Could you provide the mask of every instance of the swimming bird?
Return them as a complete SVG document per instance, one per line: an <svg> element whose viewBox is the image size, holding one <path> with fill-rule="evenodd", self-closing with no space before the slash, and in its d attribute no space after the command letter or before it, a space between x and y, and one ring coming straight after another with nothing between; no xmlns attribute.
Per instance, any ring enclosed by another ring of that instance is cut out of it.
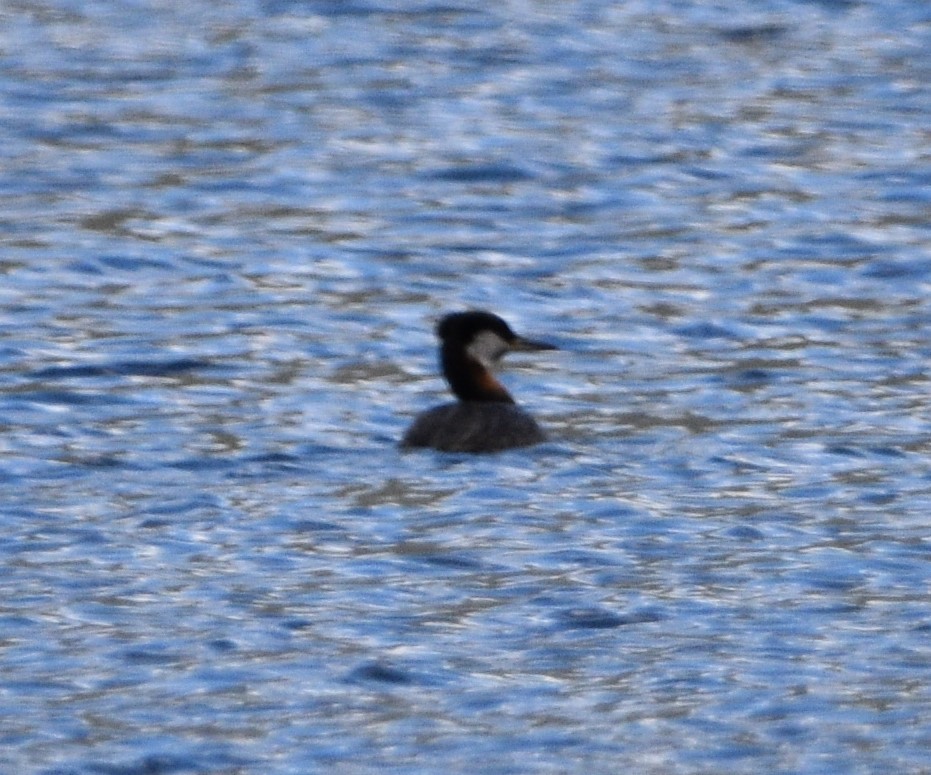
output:
<svg viewBox="0 0 931 775"><path fill-rule="evenodd" d="M419 415L406 432L401 442L402 447L427 447L443 451L479 453L532 445L545 440L546 436L533 418L516 404L512 396L496 378L492 370L506 353L514 351L537 351L558 349L552 345L518 336L502 318L485 311L468 311L449 314L442 318L435 330L440 341L440 363L445 378L458 401L438 406Z"/></svg>

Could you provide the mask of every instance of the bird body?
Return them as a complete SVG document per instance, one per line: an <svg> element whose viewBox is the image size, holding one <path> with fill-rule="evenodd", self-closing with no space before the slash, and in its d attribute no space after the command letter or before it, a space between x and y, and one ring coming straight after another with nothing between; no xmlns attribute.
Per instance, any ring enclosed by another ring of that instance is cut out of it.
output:
<svg viewBox="0 0 931 775"><path fill-rule="evenodd" d="M551 345L517 336L503 319L490 313L475 311L446 315L437 326L437 334L441 341L440 360L442 371L458 401L438 406L419 415L401 440L401 447L426 447L448 452L492 452L535 444L545 440L546 436L535 420L517 405L510 394L491 372L506 352L513 351L533 351L556 349Z"/></svg>
<svg viewBox="0 0 931 775"><path fill-rule="evenodd" d="M402 441L402 447L427 447L447 452L492 452L539 443L545 440L546 436L534 418L513 403L493 402L452 402L435 407L421 414L408 429Z"/></svg>

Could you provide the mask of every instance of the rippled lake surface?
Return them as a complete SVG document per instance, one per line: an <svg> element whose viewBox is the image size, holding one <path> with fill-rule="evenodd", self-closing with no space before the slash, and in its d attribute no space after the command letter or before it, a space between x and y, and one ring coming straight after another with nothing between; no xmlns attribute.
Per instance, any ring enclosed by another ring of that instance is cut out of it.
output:
<svg viewBox="0 0 931 775"><path fill-rule="evenodd" d="M0 9L0 766L8 773L754 773L927 773L931 745L931 4L906 0L580 2L416 0L141 2L12 1ZM512 358L501 378L550 431L550 443L488 457L399 451L395 444L414 414L445 399L431 330L444 311L489 308L560 351Z"/></svg>

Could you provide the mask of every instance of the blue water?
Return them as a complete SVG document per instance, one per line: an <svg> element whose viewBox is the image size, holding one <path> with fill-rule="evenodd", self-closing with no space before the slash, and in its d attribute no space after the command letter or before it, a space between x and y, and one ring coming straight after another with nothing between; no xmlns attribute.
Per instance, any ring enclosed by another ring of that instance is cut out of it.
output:
<svg viewBox="0 0 931 775"><path fill-rule="evenodd" d="M0 773L647 773L920 773L931 767L931 5L916 0L575 2L202 2L7 2L0 12ZM465 307L492 309L525 335L552 340L561 351L513 358L501 379L551 433L547 445L486 457L399 452L395 443L414 414L445 399L431 327L444 312Z"/></svg>

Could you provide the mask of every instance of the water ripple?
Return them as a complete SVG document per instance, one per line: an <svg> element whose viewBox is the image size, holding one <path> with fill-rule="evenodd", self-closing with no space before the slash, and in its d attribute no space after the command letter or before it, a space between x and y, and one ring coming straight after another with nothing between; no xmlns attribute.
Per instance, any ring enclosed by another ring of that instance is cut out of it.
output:
<svg viewBox="0 0 931 775"><path fill-rule="evenodd" d="M362 2L112 6L54 1L0 11L4 121L0 274L0 590L0 768L17 773L424 771L427 760L457 772L614 772L622 761L641 773L920 772L926 765L929 690L928 391L928 9L922 3L808 2L703 5L585 2L565 5ZM462 306L495 309L520 330L561 346L546 362L514 358L501 378L552 435L549 444L488 457L399 452L395 444L414 413L445 399L431 332L439 314Z"/></svg>

